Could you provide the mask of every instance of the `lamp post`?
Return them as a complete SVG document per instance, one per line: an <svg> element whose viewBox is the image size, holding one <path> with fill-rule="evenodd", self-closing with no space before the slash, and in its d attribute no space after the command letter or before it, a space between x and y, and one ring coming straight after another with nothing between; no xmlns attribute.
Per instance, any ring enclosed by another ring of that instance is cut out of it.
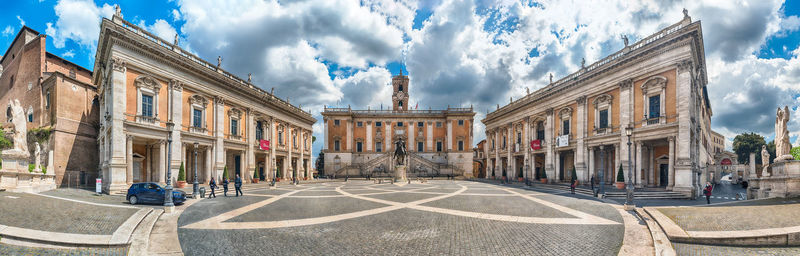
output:
<svg viewBox="0 0 800 256"><path fill-rule="evenodd" d="M605 163L605 154L604 147L605 146L601 145L599 146L600 152L600 169L598 173L599 178L598 179L600 184L599 193L600 195L604 195L604 175L605 169L604 171Z"/></svg>
<svg viewBox="0 0 800 256"><path fill-rule="evenodd" d="M198 142L194 142L194 157L193 161L194 169L194 176L193 189L193 193L192 197L196 199L199 192L198 190L199 188L198 178L197 161L198 152L197 151L199 144Z"/></svg>
<svg viewBox="0 0 800 256"><path fill-rule="evenodd" d="M633 210L631 209L636 206L633 204L634 196L634 189L632 181L632 177L633 169L632 171L631 148L631 138L633 130L632 126L628 125L625 129L625 132L628 139L627 143L628 151L628 181L626 187L626 199L625 206L626 210Z"/></svg>
<svg viewBox="0 0 800 256"><path fill-rule="evenodd" d="M172 132L175 124L171 121L166 122L167 132L168 130L167 141L168 145L167 146L168 152L166 162L167 173L167 177L165 191L165 195L164 206L170 208L174 207L172 192L173 188L171 182L171 154Z"/></svg>
<svg viewBox="0 0 800 256"><path fill-rule="evenodd" d="M525 181L527 186L531 186L530 178L531 176L530 167L527 163L525 166L525 167L527 175L526 176Z"/></svg>

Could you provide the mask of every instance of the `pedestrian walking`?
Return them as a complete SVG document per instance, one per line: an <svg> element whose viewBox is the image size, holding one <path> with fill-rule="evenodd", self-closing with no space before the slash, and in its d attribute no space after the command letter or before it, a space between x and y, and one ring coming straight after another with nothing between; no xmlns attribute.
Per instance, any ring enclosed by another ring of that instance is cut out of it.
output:
<svg viewBox="0 0 800 256"><path fill-rule="evenodd" d="M590 180L592 192L593 191L595 190L594 184L595 186L595 177L593 176L591 176L591 182Z"/></svg>
<svg viewBox="0 0 800 256"><path fill-rule="evenodd" d="M242 182L242 181L238 174L237 174L234 182L236 195L237 197L241 194L243 197L243 194L241 190Z"/></svg>
<svg viewBox="0 0 800 256"><path fill-rule="evenodd" d="M707 204L710 204L710 198L712 194L713 187L710 182L707 182L707 183L703 191L705 196L707 200Z"/></svg>
<svg viewBox="0 0 800 256"><path fill-rule="evenodd" d="M214 178L212 177L209 183L209 186L211 191L209 197L209 198L213 197L216 198L215 192L216 186L217 186Z"/></svg>
<svg viewBox="0 0 800 256"><path fill-rule="evenodd" d="M570 186L571 194L575 194L575 189L577 185L578 182L576 178L575 180L573 177L573 180Z"/></svg>
<svg viewBox="0 0 800 256"><path fill-rule="evenodd" d="M228 188L229 181L227 177L224 177L222 182L224 191L224 196L228 197L227 196Z"/></svg>

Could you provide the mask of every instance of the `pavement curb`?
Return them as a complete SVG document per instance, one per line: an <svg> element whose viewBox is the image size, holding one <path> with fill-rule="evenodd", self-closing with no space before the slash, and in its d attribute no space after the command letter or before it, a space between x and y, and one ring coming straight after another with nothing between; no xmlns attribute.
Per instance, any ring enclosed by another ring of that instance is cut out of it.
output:
<svg viewBox="0 0 800 256"><path fill-rule="evenodd" d="M652 238L656 256L672 256L676 255L676 252L672 246L669 239L658 224L653 220L651 215L650 215L641 208L636 208L635 211L638 216L646 223L649 230Z"/></svg>
<svg viewBox="0 0 800 256"><path fill-rule="evenodd" d="M130 217L111 235L96 235L68 233L45 231L0 225L0 235L16 240L34 243L73 247L124 247L130 244L129 240L133 230L152 209L150 208L142 208Z"/></svg>
<svg viewBox="0 0 800 256"><path fill-rule="evenodd" d="M645 211L650 214L665 232L670 241L677 242L694 244L717 245L750 246L796 246L800 245L800 226L736 231L686 231L681 228L669 218L656 209L665 207L646 207Z"/></svg>

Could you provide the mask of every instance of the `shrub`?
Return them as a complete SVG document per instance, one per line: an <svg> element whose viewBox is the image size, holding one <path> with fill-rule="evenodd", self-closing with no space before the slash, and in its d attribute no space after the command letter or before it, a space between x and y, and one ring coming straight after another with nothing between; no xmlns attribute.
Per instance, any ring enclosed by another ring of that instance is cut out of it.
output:
<svg viewBox="0 0 800 256"><path fill-rule="evenodd" d="M625 182L622 166L620 165L618 169L617 180L616 178L617 182Z"/></svg>
<svg viewBox="0 0 800 256"><path fill-rule="evenodd" d="M540 178L543 179L547 179L547 175L546 171L542 170L541 169L541 174Z"/></svg>
<svg viewBox="0 0 800 256"><path fill-rule="evenodd" d="M577 179L577 175L575 167L573 165L571 172L571 182L573 182Z"/></svg>
<svg viewBox="0 0 800 256"><path fill-rule="evenodd" d="M222 178L224 179L228 178L228 169L226 165L223 170Z"/></svg>
<svg viewBox="0 0 800 256"><path fill-rule="evenodd" d="M259 171L256 169L255 171L254 169L253 179L257 179L256 180L260 179L259 175Z"/></svg>
<svg viewBox="0 0 800 256"><path fill-rule="evenodd" d="M794 160L800 160L800 147L795 147L790 150L790 154L793 156Z"/></svg>
<svg viewBox="0 0 800 256"><path fill-rule="evenodd" d="M28 167L28 171L32 173L34 170L35 169L35 165L33 164L29 164Z"/></svg>
<svg viewBox="0 0 800 256"><path fill-rule="evenodd" d="M43 174L46 174L47 172L46 166L40 166L41 169Z"/></svg>
<svg viewBox="0 0 800 256"><path fill-rule="evenodd" d="M178 181L185 181L186 179L184 167L184 163L182 162L179 168L178 179Z"/></svg>

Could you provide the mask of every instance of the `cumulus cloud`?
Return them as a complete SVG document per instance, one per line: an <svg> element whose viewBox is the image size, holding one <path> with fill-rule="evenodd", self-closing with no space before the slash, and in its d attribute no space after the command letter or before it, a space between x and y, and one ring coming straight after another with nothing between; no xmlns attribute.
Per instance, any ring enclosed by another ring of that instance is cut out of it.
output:
<svg viewBox="0 0 800 256"><path fill-rule="evenodd" d="M109 18L113 16L114 10L113 6L106 4L100 7L90 0L60 0L54 7L57 18L55 24L48 22L45 33L53 39L53 43L56 48L64 48L66 40L71 40L84 47L95 50L97 41L100 30L99 25L103 17Z"/></svg>
<svg viewBox="0 0 800 256"><path fill-rule="evenodd" d="M391 82L392 75L387 69L380 67L373 67L346 78L336 78L334 81L335 86L340 90L345 97L335 105L343 106L350 105L356 108L364 108L379 109L381 104L388 102L391 98L392 91ZM390 107L388 105L383 107Z"/></svg>
<svg viewBox="0 0 800 256"><path fill-rule="evenodd" d="M8 25L8 27L7 25L3 31L2 30L2 35L5 37L7 37L13 34L14 32L14 28L13 30L12 26Z"/></svg>
<svg viewBox="0 0 800 256"><path fill-rule="evenodd" d="M74 54L74 50L69 50L65 52L61 55L66 58L70 58L74 57L75 53Z"/></svg>
<svg viewBox="0 0 800 256"><path fill-rule="evenodd" d="M159 37L168 42L173 42L174 38L177 33L176 29L170 24L166 21L162 19L158 19L151 25L146 25L145 21L140 21L139 26L144 28Z"/></svg>
<svg viewBox="0 0 800 256"><path fill-rule="evenodd" d="M25 26L26 23L25 22L21 17L22 16L17 15L16 17L20 24L20 26Z"/></svg>

